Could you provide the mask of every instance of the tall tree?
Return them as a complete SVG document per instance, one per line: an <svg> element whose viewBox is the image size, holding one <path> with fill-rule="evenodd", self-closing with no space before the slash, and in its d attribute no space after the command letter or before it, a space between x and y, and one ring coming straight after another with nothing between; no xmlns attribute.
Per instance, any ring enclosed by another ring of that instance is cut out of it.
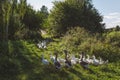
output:
<svg viewBox="0 0 120 80"><path fill-rule="evenodd" d="M93 5L91 0L64 0L66 1L61 1L57 2L59 1L54 2L54 6L52 10L51 11L50 15L48 19L49 20L50 28L54 33L59 35L64 34L67 30L68 28L78 26L83 27L93 33L98 32L102 32L104 28L103 24L101 23L103 19L102 18L102 17L98 12Z"/></svg>
<svg viewBox="0 0 120 80"><path fill-rule="evenodd" d="M3 40L8 41L8 29L10 16L12 8L12 6L10 2L13 0L7 1L9 0L6 0L2 2L2 15L3 27L2 25L3 29Z"/></svg>
<svg viewBox="0 0 120 80"><path fill-rule="evenodd" d="M17 32L19 24L21 23L20 20L22 19L23 13L25 8L23 8L24 6L24 2L25 4L26 0L20 0L20 2L17 1L19 0L1 0L0 3L0 15L1 13L0 18L1 22L0 23L0 29L1 27L0 32L0 39L2 42L2 46L1 47L2 53L4 53L9 54L8 41L9 39L13 39L15 37L12 37L16 34L14 33ZM20 7L17 5L19 4L23 5ZM21 9L23 10L20 10Z"/></svg>
<svg viewBox="0 0 120 80"><path fill-rule="evenodd" d="M115 28L115 31L120 31L120 26L118 24Z"/></svg>
<svg viewBox="0 0 120 80"><path fill-rule="evenodd" d="M43 29L48 27L46 27L47 25L47 19L49 14L48 9L45 5L43 5L40 10L40 11L37 12L39 16L40 14L42 17L42 21L43 19L42 23L41 27L42 26L41 28Z"/></svg>
<svg viewBox="0 0 120 80"><path fill-rule="evenodd" d="M26 0L19 0L19 3L18 0L2 0L4 1L0 1L0 12L1 16L0 17L1 21L0 26L1 24L1 30L0 30L2 38L1 36L1 39L5 40L10 39L14 39L15 37L14 36L15 34L21 26L21 21L24 15L25 11L25 7L27 4L26 5Z"/></svg>
<svg viewBox="0 0 120 80"><path fill-rule="evenodd" d="M40 12L46 15L48 15L48 10L46 6L44 4L41 8Z"/></svg>
<svg viewBox="0 0 120 80"><path fill-rule="evenodd" d="M32 7L31 5L27 5L27 8L25 14L23 18L22 23L24 23L25 27L25 29L24 27L25 31L24 34L25 32L24 37L26 39L34 39L32 38L36 39L40 39L41 37L40 29L42 25L43 20L42 15L39 11L35 11Z"/></svg>
<svg viewBox="0 0 120 80"><path fill-rule="evenodd" d="M7 1L9 0L7 0L3 0L5 1L0 1L0 6L1 16L0 14L1 24L0 22L1 32L0 30L1 34L1 37L2 35L0 43L1 41L2 43L0 45L1 50L0 51L1 53L2 51L2 56L5 55L6 56L7 55L8 57L9 53L8 42L8 29L10 17L11 12L12 8L11 5L12 7L12 0Z"/></svg>
<svg viewBox="0 0 120 80"><path fill-rule="evenodd" d="M26 11L26 7L27 5L26 0L20 0L20 2L17 1L19 0L14 0L12 7L12 9L10 17L10 21L9 28L10 26L9 31L9 39L16 39L17 35L16 37L16 33L23 27L22 19L23 20L24 15Z"/></svg>

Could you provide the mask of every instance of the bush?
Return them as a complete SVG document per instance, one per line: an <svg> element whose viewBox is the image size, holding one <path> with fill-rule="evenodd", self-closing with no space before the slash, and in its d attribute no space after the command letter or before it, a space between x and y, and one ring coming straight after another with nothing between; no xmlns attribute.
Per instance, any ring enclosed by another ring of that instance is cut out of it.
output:
<svg viewBox="0 0 120 80"><path fill-rule="evenodd" d="M120 47L120 31L112 31L114 32L107 33L106 37L106 41L107 43L113 45L111 46L115 46Z"/></svg>
<svg viewBox="0 0 120 80"><path fill-rule="evenodd" d="M62 41L66 48L70 51L74 51L78 50L78 46L82 44L81 43L87 39L88 36L89 38L89 33L87 33L87 32L84 28L76 27L74 28L69 29L69 30L62 39Z"/></svg>
<svg viewBox="0 0 120 80"><path fill-rule="evenodd" d="M64 49L66 49L72 53L74 52L76 53L80 53L82 51L86 53L87 54L93 55L93 54L98 57L102 57L104 60L108 60L107 59L111 62L115 61L119 61L120 54L120 50L118 44L119 46L118 42L119 43L120 40L118 39L120 38L118 34L120 33L118 32L112 32L108 34L107 33L105 37L103 37L106 39L102 39L104 38L100 36L100 34L92 34L92 36L89 32L82 28L76 27L75 28L71 28L62 39L62 44L64 45ZM117 44L115 44L116 42Z"/></svg>
<svg viewBox="0 0 120 80"><path fill-rule="evenodd" d="M40 31L36 31L27 29L24 29L22 30L18 32L17 32L15 36L16 36L16 39L20 39L31 40L36 41L42 39L41 32Z"/></svg>

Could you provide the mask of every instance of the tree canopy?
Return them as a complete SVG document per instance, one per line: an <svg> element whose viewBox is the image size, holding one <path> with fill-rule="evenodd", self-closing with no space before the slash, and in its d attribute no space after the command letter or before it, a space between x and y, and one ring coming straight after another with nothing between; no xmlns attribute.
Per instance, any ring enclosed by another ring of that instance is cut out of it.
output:
<svg viewBox="0 0 120 80"><path fill-rule="evenodd" d="M11 39L9 40L24 39L31 39L36 38L40 39L41 37L40 29L41 29L44 22L48 15L47 7L43 5L41 9L37 11L33 9L31 5L27 4L27 1L25 0L2 0L4 1L0 1L0 22L1 20L0 25L0 40L7 40Z"/></svg>
<svg viewBox="0 0 120 80"><path fill-rule="evenodd" d="M68 28L78 26L83 27L93 33L100 32L102 32L104 28L104 24L102 23L103 19L103 18L98 11L93 5L91 0L66 0L64 1L55 1L54 4L53 9L51 11L50 15L48 19L49 20L50 28L53 32L54 33L58 34L59 35L66 33L66 32Z"/></svg>

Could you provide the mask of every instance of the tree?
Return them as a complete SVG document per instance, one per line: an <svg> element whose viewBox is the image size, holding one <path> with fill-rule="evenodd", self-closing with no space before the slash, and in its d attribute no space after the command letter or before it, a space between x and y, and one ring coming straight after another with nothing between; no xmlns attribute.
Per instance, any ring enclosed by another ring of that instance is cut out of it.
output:
<svg viewBox="0 0 120 80"><path fill-rule="evenodd" d="M2 36L3 41L8 41L8 29L10 16L12 8L12 5L9 3L13 0L10 1L6 0L5 1L1 1L1 12L2 14L1 19L3 23L1 23L2 25L2 34L3 38Z"/></svg>
<svg viewBox="0 0 120 80"><path fill-rule="evenodd" d="M44 21L43 18L43 16L41 12L39 11L35 11L32 7L31 5L27 5L27 8L24 16L22 22L25 26L23 29L23 33L24 33L23 37L26 39L33 39L31 40L36 39L40 39L41 37L40 29L41 29L43 21Z"/></svg>
<svg viewBox="0 0 120 80"><path fill-rule="evenodd" d="M120 31L120 26L118 24L115 28L115 31Z"/></svg>
<svg viewBox="0 0 120 80"><path fill-rule="evenodd" d="M41 8L40 12L46 15L47 18L48 12L47 8L44 4Z"/></svg>
<svg viewBox="0 0 120 80"><path fill-rule="evenodd" d="M4 40L3 39L3 10L2 9L3 5L3 1L1 0L0 1L0 41Z"/></svg>
<svg viewBox="0 0 120 80"><path fill-rule="evenodd" d="M62 2L62 1L57 2L59 1L54 2L54 6L52 10L51 11L50 15L48 19L50 26L50 30L51 28L52 32L58 35L60 35L66 33L66 30L67 32L68 28L78 26L83 27L93 33L100 32L102 32L104 28L103 24L101 23L102 21L102 17L98 12L93 5L91 0L66 0Z"/></svg>
<svg viewBox="0 0 120 80"><path fill-rule="evenodd" d="M8 29L9 33L9 39L14 40L15 38L16 40L18 36L16 36L16 34L23 26L23 25L22 21L26 11L26 7L27 5L26 0L20 0L20 2L17 1L19 0L14 0L12 7L10 18L9 23L9 31Z"/></svg>
<svg viewBox="0 0 120 80"><path fill-rule="evenodd" d="M26 0L20 0L18 3L18 0L4 0L0 2L0 6L1 16L0 17L1 21L0 26L1 24L1 32L0 30L1 34L1 39L3 39L3 41L10 39L15 39L15 35L16 33L22 25L21 21L24 15L25 11L25 7L27 4L26 5Z"/></svg>
<svg viewBox="0 0 120 80"><path fill-rule="evenodd" d="M38 14L42 16L42 21L43 19L42 23L42 27L40 28L44 29L48 27L46 27L47 25L47 19L49 14L48 9L45 5L43 5L40 10L39 12L38 10Z"/></svg>
<svg viewBox="0 0 120 80"><path fill-rule="evenodd" d="M120 32L118 31L114 31L107 33L106 38L107 43L111 44L111 45L116 47L120 47Z"/></svg>
<svg viewBox="0 0 120 80"><path fill-rule="evenodd" d="M8 56L9 54L8 41L8 29L10 17L11 12L12 8L12 3L11 5L12 0L7 1L9 0L3 0L5 1L0 1L0 9L1 13L0 17L1 23L0 22L1 31L0 29L1 34L0 32L1 36L1 41L0 42L3 42L1 43L0 44L0 50L1 48L0 52L2 52L2 56L5 56L3 55Z"/></svg>
<svg viewBox="0 0 120 80"><path fill-rule="evenodd" d="M4 54L6 57L6 54L9 58L9 48L8 43L9 39L13 39L15 38L14 36L15 34L21 26L21 20L24 15L24 9L25 9L24 5L26 5L23 3L26 3L26 0L20 0L18 3L18 0L1 0L0 3L0 15L1 13L0 18L0 22L1 20L0 25L0 43L1 41L0 46L0 51L4 57Z"/></svg>

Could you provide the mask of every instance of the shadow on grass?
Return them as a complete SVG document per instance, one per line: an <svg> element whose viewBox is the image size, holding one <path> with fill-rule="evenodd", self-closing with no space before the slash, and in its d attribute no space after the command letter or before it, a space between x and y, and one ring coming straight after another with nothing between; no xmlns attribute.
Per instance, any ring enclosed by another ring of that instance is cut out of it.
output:
<svg viewBox="0 0 120 80"><path fill-rule="evenodd" d="M68 74L64 69L60 70L56 70L53 65L50 64L49 66L47 65L43 65L41 62L40 58L36 53L32 52L32 46L31 48L25 45L30 45L29 43L27 44L25 42L21 41L11 41L9 44L10 53L8 54L10 54L10 58L9 59L5 58L5 61L1 60L0 62L4 64L2 67L0 66L1 69L3 69L3 72L0 72L1 76L0 74L0 80L60 80L58 79L62 80L66 80L68 78L66 77ZM71 79L70 79L68 80L73 80Z"/></svg>
<svg viewBox="0 0 120 80"><path fill-rule="evenodd" d="M36 60L36 58L31 55L33 55L27 47L25 47L25 45L23 41L10 41L9 44L9 56L5 56L1 58L0 59L0 80L21 80L23 79L19 79L23 76L19 77L21 75L22 75L26 77L31 76L33 72L33 70L35 67L35 66L38 62L38 57ZM27 78L23 80L28 80ZM25 76L26 74L28 76ZM24 73L25 75L23 75Z"/></svg>
<svg viewBox="0 0 120 80"><path fill-rule="evenodd" d="M17 74L18 69L16 65L10 58L9 49L9 48L8 44L9 46L8 42L4 41L0 41L0 80L14 80L18 78L13 74ZM11 78L11 76L12 76L12 77Z"/></svg>

